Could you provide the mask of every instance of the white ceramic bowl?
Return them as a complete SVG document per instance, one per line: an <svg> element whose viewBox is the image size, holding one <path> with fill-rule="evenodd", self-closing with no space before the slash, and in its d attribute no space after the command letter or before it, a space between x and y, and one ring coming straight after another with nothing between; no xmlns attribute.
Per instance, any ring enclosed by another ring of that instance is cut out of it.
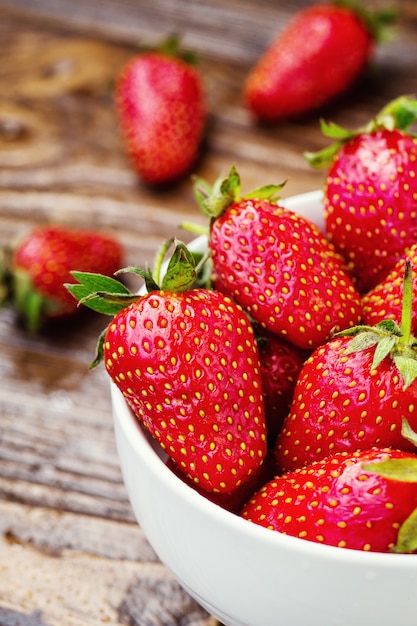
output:
<svg viewBox="0 0 417 626"><path fill-rule="evenodd" d="M124 479L137 521L161 560L192 597L227 626L393 626L412 626L417 623L417 556L369 553L321 545L281 534L258 526L226 511L204 498L177 478L164 464L164 455L138 424L119 391L112 383L111 388L117 446ZM312 192L288 199L283 204L322 225L322 193ZM200 237L195 243L198 248L205 245Z"/></svg>

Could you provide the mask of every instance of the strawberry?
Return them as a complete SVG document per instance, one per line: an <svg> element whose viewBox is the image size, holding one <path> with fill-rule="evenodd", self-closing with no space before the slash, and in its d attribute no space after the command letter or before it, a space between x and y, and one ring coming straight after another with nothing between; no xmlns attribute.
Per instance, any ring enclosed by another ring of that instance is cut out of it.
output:
<svg viewBox="0 0 417 626"><path fill-rule="evenodd" d="M409 127L417 118L417 101L406 97L399 97L387 105L367 126L356 131L347 131L334 124L322 124L323 132L337 140L333 145L315 154L305 154L310 164L317 167L328 166L324 195L326 233L338 251L345 256L360 292L365 293L381 281L401 257L405 248L413 244L417 237L417 179L416 174L417 140L406 132Z"/></svg>
<svg viewBox="0 0 417 626"><path fill-rule="evenodd" d="M206 105L203 85L199 72L190 62L191 56L179 50L175 39L170 39L160 50L143 52L131 59L121 71L117 81L115 92L115 104L121 132L134 169L143 180L152 185L158 185L175 182L187 174L197 158L202 138L206 116Z"/></svg>
<svg viewBox="0 0 417 626"><path fill-rule="evenodd" d="M98 231L86 230L56 225L45 225L32 230L16 242L12 250L8 251L4 278L8 284L2 296L10 301L21 316L28 330L35 332L44 324L54 319L68 316L74 314L78 308L76 299L70 295L64 284L72 280L71 271L75 266L82 271L100 272L107 275L113 274L122 264L123 250L119 242L111 236Z"/></svg>
<svg viewBox="0 0 417 626"><path fill-rule="evenodd" d="M417 507L417 482L408 482L408 477L404 476L407 466L416 473L417 455L389 449L373 448L350 454L340 452L307 466L274 478L258 491L243 509L241 514L243 518L275 531L307 540L348 549L378 552L414 552L417 548L417 540L415 528L412 523ZM404 471L394 474L394 478L381 475L387 468L392 470L392 463L395 468L402 465Z"/></svg>
<svg viewBox="0 0 417 626"><path fill-rule="evenodd" d="M414 244L404 252L404 257L397 262L386 278L362 297L363 311L363 322L368 325L375 325L386 319L392 319L398 324L400 323L402 314L403 290L403 279L406 260L406 256L410 259L412 271L413 292L417 294L417 244ZM413 312L411 325L411 331L415 336L417 333L417 311Z"/></svg>
<svg viewBox="0 0 417 626"><path fill-rule="evenodd" d="M212 492L202 489L174 463L172 459L168 457L166 464L171 471L186 484L195 490L201 495L222 508L234 514L239 515L243 507L258 489L260 489L265 483L273 478L275 471L275 462L272 454L268 453L263 463L253 472L248 480L235 489L232 493L216 492Z"/></svg>
<svg viewBox="0 0 417 626"><path fill-rule="evenodd" d="M268 435L268 445L273 447L283 422L289 411L297 379L303 365L310 353L300 349L282 339L278 336L255 328L257 338L260 360L260 367L264 399L265 413Z"/></svg>
<svg viewBox="0 0 417 626"><path fill-rule="evenodd" d="M372 14L350 2L344 6L339 3L332 4L316 3L299 11L277 36L250 71L244 86L243 93L244 101L249 110L261 121L270 122L298 116L316 109L347 90L359 77L372 56L375 41L381 40L382 26L393 19L392 12Z"/></svg>
<svg viewBox="0 0 417 626"><path fill-rule="evenodd" d="M212 257L213 286L236 300L250 315L257 324L302 349L311 350L329 337L331 332L352 326L361 320L361 299L344 267L344 261L315 225L305 218L277 204L275 196L280 187L271 185L240 197L240 176L232 166L229 176L211 187L201 180L196 178L195 193L201 208L211 219L209 243Z"/></svg>
<svg viewBox="0 0 417 626"><path fill-rule="evenodd" d="M197 273L192 255L183 244L177 243L160 288L155 280L157 275L135 268L126 268L144 277L149 292L141 296L133 295L116 280L76 272L79 285L69 287L70 291L91 307L114 316L99 342L107 372L126 399L134 413L178 466L200 487L208 491L230 493L243 484L262 463L266 453L266 431L257 345L250 322L239 306L220 292L203 288L188 289L194 284ZM110 288L110 295L102 294L103 289Z"/></svg>
<svg viewBox="0 0 417 626"><path fill-rule="evenodd" d="M412 292L410 288L411 268L407 261L404 282L404 296L401 329L391 320L386 320L374 326L360 326L343 332L316 350L305 363L298 378L290 412L276 441L276 457L278 466L284 471L291 470L339 451L354 451L376 445L410 451L414 450L414 443L406 436L403 425L406 420L413 431L417 428L417 341L410 333Z"/></svg>

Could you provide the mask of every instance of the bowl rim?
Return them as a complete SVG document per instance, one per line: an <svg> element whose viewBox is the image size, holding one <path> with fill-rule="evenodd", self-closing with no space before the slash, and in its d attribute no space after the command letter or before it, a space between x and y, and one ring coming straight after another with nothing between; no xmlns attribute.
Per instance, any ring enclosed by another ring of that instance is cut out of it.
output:
<svg viewBox="0 0 417 626"><path fill-rule="evenodd" d="M135 416L115 383L110 380L110 387L114 421L122 428L124 435L134 449L135 454L139 455L145 464L152 467L157 479L193 507L199 509L217 522L245 535L250 539L270 545L272 550L281 547L306 557L323 559L330 562L338 561L360 567L375 566L389 569L396 568L406 569L415 573L416 565L412 557L417 555L406 554L371 552L337 547L311 541L277 532L258 525L230 512L206 498L174 474L166 465L162 459L162 447L160 456L157 451L159 444L150 435ZM323 190L315 190L279 200L278 204L296 211L299 204L323 202ZM187 246L199 249L207 243L206 235L201 235L192 240Z"/></svg>

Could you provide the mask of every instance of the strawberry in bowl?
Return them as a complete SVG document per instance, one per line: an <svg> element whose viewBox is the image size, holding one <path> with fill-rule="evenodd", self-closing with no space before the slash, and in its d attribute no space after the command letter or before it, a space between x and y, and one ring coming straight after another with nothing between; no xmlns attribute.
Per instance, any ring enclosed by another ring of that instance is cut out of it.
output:
<svg viewBox="0 0 417 626"><path fill-rule="evenodd" d="M176 365L174 353L161 361L154 352L154 359L139 376L131 367L122 371L116 367L130 343L112 345L106 328L99 345L107 351L108 367L119 371L110 385L117 447L124 479L136 518L162 561L192 596L205 608L227 626L274 626L278 623L320 625L334 623L343 626L372 624L409 626L417 610L417 602L414 591L417 580L415 555L367 550L371 528L361 546L342 547L306 539L263 527L229 511L224 504L227 494L223 489L221 505L216 504L215 497L206 498L189 471L188 433L183 433L183 446L187 448L175 465L189 473L186 481L170 468L170 441L161 441L144 423L159 411L159 419L163 421L165 411L158 407L149 385L164 381L164 391L159 402L170 394L171 402L177 406L179 422L184 399L175 401L172 388L178 386L178 394L186 394L180 371L169 380L165 377L168 370ZM223 379L217 378L212 392L199 407L201 423L212 418L219 391L230 394L235 387L224 372L239 372L238 393L241 412L245 412L249 404L254 410L247 430L252 446L247 441L231 464L236 467L258 456L257 466L247 478L247 485L259 470L264 429L254 392L260 379L247 369L245 373L236 368L237 358L224 359ZM112 316L117 315L122 301L129 308L142 297L149 301L168 292L156 289L160 282L156 271L144 274L147 294L129 294L119 287L108 297L110 284L102 285L102 292L89 294L85 303L93 306L114 305ZM389 546L398 543L395 533L410 518L415 489L414 484L404 485L404 475L384 479L390 491L407 494L409 509L403 508L401 518L393 514L388 490L378 501L391 517ZM281 201L282 205L323 227L323 207L321 191ZM382 471L387 457L364 459L363 473L379 488L384 483L377 473ZM155 320L165 320L165 314L155 318L149 314L138 340L145 349L150 347L149 332L155 332L163 341L163 334L155 331ZM237 335L246 337L238 352L250 347L252 366L261 353L254 351L252 335L241 322L236 325ZM209 241L203 235L186 248L197 260L206 255ZM200 373L191 380L194 393L211 383L207 371L200 366ZM224 396L210 436L219 446L223 435L217 423L220 412L229 411ZM131 317L117 329L125 339L132 336ZM169 434L172 415L167 409L165 422L158 427ZM144 397L136 404L131 394L134 385ZM189 430L191 412L183 417L186 430L193 431L195 418ZM225 477L220 466L209 473L218 472L220 481ZM233 420L229 423L232 440L236 439ZM207 329L201 326L198 335L201 340ZM224 342L216 345L218 351L228 348ZM205 351L196 345L194 352L200 351L204 360ZM238 319L242 319L243 309L240 304ZM190 363L195 356L188 349ZM200 430L198 438L209 436ZM189 253L180 246L180 250L186 257ZM85 284L89 277L78 276ZM403 452L408 457L414 458L412 452ZM323 479L324 495L328 486ZM195 280L194 269L189 280ZM230 340L225 327L225 340ZM223 299L231 296L221 292ZM401 489L393 489L401 482ZM362 485L359 472L357 481Z"/></svg>
<svg viewBox="0 0 417 626"><path fill-rule="evenodd" d="M306 158L312 166L327 168L324 189L325 231L337 249L345 258L360 293L364 294L384 279L403 254L404 250L415 243L417 235L417 179L416 175L417 142L410 129L417 118L417 99L406 96L400 96L386 105L367 125L356 130L345 129L333 123L322 122L322 131L335 142L317 153L307 153Z"/></svg>

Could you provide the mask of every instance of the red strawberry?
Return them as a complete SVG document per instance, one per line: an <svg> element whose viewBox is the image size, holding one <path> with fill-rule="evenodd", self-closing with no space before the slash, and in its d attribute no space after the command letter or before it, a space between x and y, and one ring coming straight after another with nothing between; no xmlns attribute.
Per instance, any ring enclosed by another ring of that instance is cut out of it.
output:
<svg viewBox="0 0 417 626"><path fill-rule="evenodd" d="M303 349L312 349L328 338L333 330L339 330L357 324L361 318L361 300L344 268L344 261L315 225L305 218L276 204L274 196L279 187L271 185L240 197L240 178L233 167L228 177L211 188L203 181L196 180L196 195L201 207L211 218L210 241L213 269L213 284L215 288L233 297L250 315L256 323Z"/></svg>
<svg viewBox="0 0 417 626"><path fill-rule="evenodd" d="M410 259L413 277L413 292L417 294L417 243L404 252L404 258L398 261L386 278L372 289L362 298L363 310L363 323L370 325L374 325L386 319L392 319L398 324L400 323L402 314L403 292L403 280L405 264L405 256ZM411 332L417 335L417 311L413 311Z"/></svg>
<svg viewBox="0 0 417 626"><path fill-rule="evenodd" d="M134 168L143 180L154 185L176 181L188 173L195 161L198 154L204 128L206 113L205 97L201 78L195 67L190 64L188 55L181 57L175 41L171 40L159 51L144 52L131 59L121 72L116 85L115 102L121 131Z"/></svg>
<svg viewBox="0 0 417 626"><path fill-rule="evenodd" d="M417 457L413 454L387 449L375 448L351 454L338 453L305 467L273 479L258 492L243 509L241 516L252 522L276 531L311 541L349 549L378 552L414 552L417 548L415 528L412 523L417 505L417 482L410 482L400 474L394 480L375 473L386 465L394 464L394 468L403 465L403 476L408 466L416 472Z"/></svg>
<svg viewBox="0 0 417 626"><path fill-rule="evenodd" d="M326 230L329 237L339 251L348 261L350 270L357 280L357 287L364 294L381 281L401 257L405 248L413 244L417 238L417 179L416 175L417 151L417 141L405 131L417 117L417 101L401 97L386 106L368 126L358 131L346 131L335 125L323 125L323 131L337 140L334 145L314 155L306 155L311 164L319 167L331 162L326 179L324 198Z"/></svg>
<svg viewBox="0 0 417 626"><path fill-rule="evenodd" d="M98 231L91 231L55 225L47 225L32 230L15 245L8 263L7 272L10 285L8 296L23 318L28 329L36 332L42 324L52 319L73 314L77 311L77 301L68 292L63 284L72 280L71 271L75 267L82 271L100 272L106 275L111 275L119 268L122 261L123 252L120 243L110 236Z"/></svg>
<svg viewBox="0 0 417 626"><path fill-rule="evenodd" d="M379 38L380 25L392 19L392 13L385 12L378 15L372 15L363 9L318 3L300 10L278 35L251 71L244 86L244 100L248 108L262 121L274 121L298 116L321 106L348 89L362 72L372 54L374 41Z"/></svg>
<svg viewBox="0 0 417 626"><path fill-rule="evenodd" d="M230 493L244 483L261 464L266 454L266 434L257 344L251 324L239 306L221 293L203 288L187 290L195 281L193 258L183 244L178 244L160 288L149 274L138 269L133 270L145 277L149 293L142 296L132 295L116 281L106 281L116 296L109 296L110 314L119 309L102 337L103 357L108 374L122 392L135 414L180 468L200 487L209 491ZM90 287L93 295L84 302L94 307L106 305L97 294L91 276L76 273L81 288ZM104 277L97 277L101 285ZM180 271L185 265L185 275Z"/></svg>
<svg viewBox="0 0 417 626"><path fill-rule="evenodd" d="M289 411L297 379L305 360L309 357L309 352L300 349L274 334L256 330L260 360L260 367L265 409L265 416L268 433L268 445L273 447L283 422Z"/></svg>
<svg viewBox="0 0 417 626"><path fill-rule="evenodd" d="M392 321L384 321L373 327L365 326L346 331L317 349L306 362L299 375L290 412L277 439L276 456L278 465L283 471L291 470L339 451L353 451L367 448L373 445L389 446L407 451L414 451L414 443L404 436L402 428L405 419L413 430L417 430L417 341L410 335L411 297L408 287L411 276L409 262L404 283L407 287L401 329Z"/></svg>
<svg viewBox="0 0 417 626"><path fill-rule="evenodd" d="M176 476L203 496L224 509L230 512L238 515L244 506L258 489L259 489L275 475L275 462L272 454L268 453L263 463L254 471L249 479L238 487L231 493L217 492L209 492L201 488L175 464L171 458L168 458L166 464L169 469L174 472Z"/></svg>

